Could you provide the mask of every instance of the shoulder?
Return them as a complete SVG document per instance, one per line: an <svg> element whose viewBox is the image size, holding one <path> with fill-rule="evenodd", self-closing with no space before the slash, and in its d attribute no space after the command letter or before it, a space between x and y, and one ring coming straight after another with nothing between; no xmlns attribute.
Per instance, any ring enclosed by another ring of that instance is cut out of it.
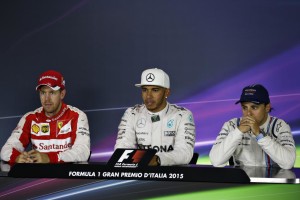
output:
<svg viewBox="0 0 300 200"><path fill-rule="evenodd" d="M132 107L127 108L122 117L121 121L127 122L128 120L130 120L128 121L133 120L145 110L145 106L144 105L140 105L138 104Z"/></svg>
<svg viewBox="0 0 300 200"><path fill-rule="evenodd" d="M179 106L175 104L169 104L169 108L168 108L169 110L167 111L167 115L171 116L175 116L182 119L183 121L194 124L194 117L192 112L186 108L181 106Z"/></svg>
<svg viewBox="0 0 300 200"><path fill-rule="evenodd" d="M277 133L282 132L280 131L288 130L289 132L290 128L289 124L282 119L274 117L272 117L272 122L271 124L272 128L272 132Z"/></svg>
<svg viewBox="0 0 300 200"><path fill-rule="evenodd" d="M272 124L276 124L275 125L279 124L283 124L288 125L288 123L282 119L272 116L271 115L272 120Z"/></svg>
<svg viewBox="0 0 300 200"><path fill-rule="evenodd" d="M135 106L127 108L125 112L127 113L131 113L134 114L143 112L145 109L145 105L144 104L140 105L142 104L136 104Z"/></svg>
<svg viewBox="0 0 300 200"><path fill-rule="evenodd" d="M30 118L34 118L38 116L42 113L43 108L41 107L38 108L32 111L30 111L24 114L22 117L23 118L29 119Z"/></svg>
<svg viewBox="0 0 300 200"><path fill-rule="evenodd" d="M192 114L192 112L188 109L184 107L176 105L177 104L169 104L169 111L175 113L173 112L180 114Z"/></svg>
<svg viewBox="0 0 300 200"><path fill-rule="evenodd" d="M86 116L86 115L83 111L76 107L69 105L67 105L68 110L72 112L76 113L80 116Z"/></svg>
<svg viewBox="0 0 300 200"><path fill-rule="evenodd" d="M239 127L240 118L233 118L225 122L223 126L232 127L234 130L238 125Z"/></svg>

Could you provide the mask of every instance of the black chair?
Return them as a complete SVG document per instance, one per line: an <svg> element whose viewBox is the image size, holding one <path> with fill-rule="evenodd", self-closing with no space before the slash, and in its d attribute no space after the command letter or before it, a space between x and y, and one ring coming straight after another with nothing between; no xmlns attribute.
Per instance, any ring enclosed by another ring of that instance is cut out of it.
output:
<svg viewBox="0 0 300 200"><path fill-rule="evenodd" d="M88 162L89 162L92 152L91 150L87 161Z"/></svg>
<svg viewBox="0 0 300 200"><path fill-rule="evenodd" d="M234 159L232 155L229 160L229 166L234 166L235 164L234 163Z"/></svg>
<svg viewBox="0 0 300 200"><path fill-rule="evenodd" d="M191 164L196 164L198 159L199 155L198 153L194 153L192 158L190 162L188 163Z"/></svg>

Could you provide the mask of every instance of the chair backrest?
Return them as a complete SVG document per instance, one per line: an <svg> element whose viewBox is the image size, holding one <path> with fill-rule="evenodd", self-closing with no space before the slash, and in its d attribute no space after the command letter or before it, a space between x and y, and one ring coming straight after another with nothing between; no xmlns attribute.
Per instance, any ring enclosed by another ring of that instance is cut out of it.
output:
<svg viewBox="0 0 300 200"><path fill-rule="evenodd" d="M89 162L92 152L91 150L87 161L88 162Z"/></svg>
<svg viewBox="0 0 300 200"><path fill-rule="evenodd" d="M193 156L189 164L196 164L198 159L199 155L198 153L193 153Z"/></svg>
<svg viewBox="0 0 300 200"><path fill-rule="evenodd" d="M229 166L234 166L234 159L232 155L229 160Z"/></svg>

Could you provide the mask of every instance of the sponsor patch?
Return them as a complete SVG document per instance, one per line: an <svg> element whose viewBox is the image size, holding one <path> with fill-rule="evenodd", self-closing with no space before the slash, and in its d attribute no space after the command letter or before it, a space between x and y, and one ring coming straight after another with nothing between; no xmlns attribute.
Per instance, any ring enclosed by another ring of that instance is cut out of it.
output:
<svg viewBox="0 0 300 200"><path fill-rule="evenodd" d="M40 130L40 129L38 125L34 124L33 124L31 128L32 132L34 132L36 135Z"/></svg>
<svg viewBox="0 0 300 200"><path fill-rule="evenodd" d="M33 121L31 127L31 134L39 136L45 136L50 135L50 127L49 123L37 123Z"/></svg>
<svg viewBox="0 0 300 200"><path fill-rule="evenodd" d="M177 131L164 131L164 136L175 136L176 132Z"/></svg>
<svg viewBox="0 0 300 200"><path fill-rule="evenodd" d="M193 122L193 118L192 115L189 115L189 121L192 122Z"/></svg>
<svg viewBox="0 0 300 200"><path fill-rule="evenodd" d="M45 126L45 124L41 126L41 130L44 134L45 133L49 132L49 128L50 130L49 125L50 124L46 124Z"/></svg>
<svg viewBox="0 0 300 200"><path fill-rule="evenodd" d="M148 135L150 133L146 132L136 132L136 135Z"/></svg>
<svg viewBox="0 0 300 200"><path fill-rule="evenodd" d="M167 126L168 128L172 128L174 124L174 119L172 119L167 122Z"/></svg>
<svg viewBox="0 0 300 200"><path fill-rule="evenodd" d="M155 115L151 117L151 121L154 123L155 122L160 121L160 116L159 115Z"/></svg>
<svg viewBox="0 0 300 200"><path fill-rule="evenodd" d="M64 125L63 126L60 130L58 134L59 135L65 134L71 132L72 131L71 122L72 120L69 121L69 122Z"/></svg>
<svg viewBox="0 0 300 200"><path fill-rule="evenodd" d="M63 125L63 121L59 121L57 122L57 126L60 130L61 129Z"/></svg>
<svg viewBox="0 0 300 200"><path fill-rule="evenodd" d="M65 139L58 139L44 140L32 139L32 142L34 149L38 150L40 152L57 152L64 151L71 148L72 147L71 138L67 138Z"/></svg>
<svg viewBox="0 0 300 200"><path fill-rule="evenodd" d="M138 120L136 125L138 128L142 128L145 127L146 123L146 119L142 118Z"/></svg>
<svg viewBox="0 0 300 200"><path fill-rule="evenodd" d="M158 152L166 152L173 151L174 149L173 145L162 145L158 146L146 145L138 144L138 149L154 149Z"/></svg>

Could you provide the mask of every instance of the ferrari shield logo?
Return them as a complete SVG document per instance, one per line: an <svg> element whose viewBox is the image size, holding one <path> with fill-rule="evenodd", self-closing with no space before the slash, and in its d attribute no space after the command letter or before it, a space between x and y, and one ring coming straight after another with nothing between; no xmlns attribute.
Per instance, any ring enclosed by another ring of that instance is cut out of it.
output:
<svg viewBox="0 0 300 200"><path fill-rule="evenodd" d="M57 124L58 128L61 129L63 125L63 122L62 121L58 121Z"/></svg>

